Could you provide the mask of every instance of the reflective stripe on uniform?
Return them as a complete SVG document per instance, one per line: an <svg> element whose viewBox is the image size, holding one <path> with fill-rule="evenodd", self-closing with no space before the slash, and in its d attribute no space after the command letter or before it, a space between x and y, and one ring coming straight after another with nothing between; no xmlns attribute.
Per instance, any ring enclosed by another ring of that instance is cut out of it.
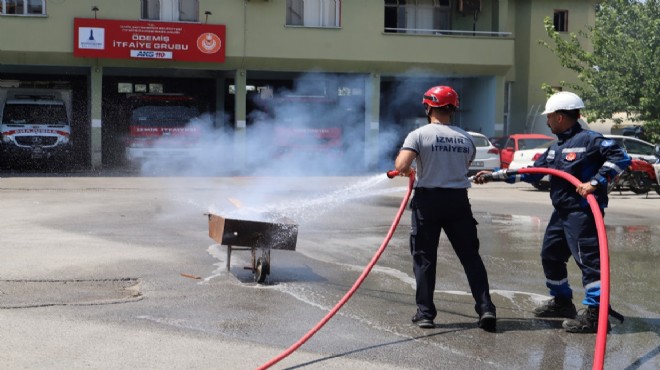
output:
<svg viewBox="0 0 660 370"><path fill-rule="evenodd" d="M624 171L621 168L615 164L611 162L608 161L603 164L603 167L605 167L609 168L613 170L618 174Z"/></svg>
<svg viewBox="0 0 660 370"><path fill-rule="evenodd" d="M586 148L584 147L577 147L573 148L566 148L562 149L562 153L581 153L586 152Z"/></svg>
<svg viewBox="0 0 660 370"><path fill-rule="evenodd" d="M588 289L596 287L600 287L600 279L599 281L595 281L584 286L585 289Z"/></svg>
<svg viewBox="0 0 660 370"><path fill-rule="evenodd" d="M548 279L545 281L549 284L554 285L558 285L567 284L568 282L568 278L565 278L561 280L552 280Z"/></svg>

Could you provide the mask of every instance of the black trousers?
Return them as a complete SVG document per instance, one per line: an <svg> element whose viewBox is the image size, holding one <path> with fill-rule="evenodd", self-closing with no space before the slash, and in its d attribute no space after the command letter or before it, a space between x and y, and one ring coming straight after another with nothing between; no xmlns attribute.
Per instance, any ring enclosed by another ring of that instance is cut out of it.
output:
<svg viewBox="0 0 660 370"><path fill-rule="evenodd" d="M411 202L412 216L412 225L410 239L410 245L413 262L413 269L416 281L416 303L419 311L425 318L434 319L437 313L433 298L434 294L436 277L437 251L441 232L443 229L464 269L475 303L475 311L480 314L486 311L496 312L490 296L487 273L479 252L479 241L476 228L477 222L473 216L466 189L422 188L417 188Z"/></svg>

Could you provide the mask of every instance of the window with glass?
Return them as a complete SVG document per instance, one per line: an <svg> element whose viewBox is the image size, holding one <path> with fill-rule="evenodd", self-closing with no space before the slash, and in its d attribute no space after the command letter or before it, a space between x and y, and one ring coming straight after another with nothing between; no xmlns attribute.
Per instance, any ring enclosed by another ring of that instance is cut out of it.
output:
<svg viewBox="0 0 660 370"><path fill-rule="evenodd" d="M489 147L490 145L490 143L486 137L475 135L471 135L471 137L476 147Z"/></svg>
<svg viewBox="0 0 660 370"><path fill-rule="evenodd" d="M0 0L0 14L7 15L20 15L24 16L37 15L46 15L46 0Z"/></svg>
<svg viewBox="0 0 660 370"><path fill-rule="evenodd" d="M437 31L451 29L451 0L385 0L385 7L384 18L385 32L402 33L433 33Z"/></svg>
<svg viewBox="0 0 660 370"><path fill-rule="evenodd" d="M568 10L555 10L554 12L554 16L553 20L554 24L554 27L557 32L568 32Z"/></svg>
<svg viewBox="0 0 660 370"><path fill-rule="evenodd" d="M147 20L175 21L190 22L195 22L199 21L199 7L198 0L141 0L141 18Z"/></svg>
<svg viewBox="0 0 660 370"><path fill-rule="evenodd" d="M340 27L341 4L341 0L287 0L286 25L295 26L320 27Z"/></svg>
<svg viewBox="0 0 660 370"><path fill-rule="evenodd" d="M66 108L63 104L13 104L7 103L4 108L3 121L4 124L41 124L44 122L57 122L65 125L68 122Z"/></svg>
<svg viewBox="0 0 660 370"><path fill-rule="evenodd" d="M184 126L192 120L200 116L200 112L195 106L181 103L173 103L178 105L171 105L168 103L146 105L138 107L133 110L131 119L133 124L142 126L161 127L180 127Z"/></svg>
<svg viewBox="0 0 660 370"><path fill-rule="evenodd" d="M655 149L653 145L647 144L636 140L628 139L623 139L623 146L628 153L640 155L648 155L646 156L654 155Z"/></svg>

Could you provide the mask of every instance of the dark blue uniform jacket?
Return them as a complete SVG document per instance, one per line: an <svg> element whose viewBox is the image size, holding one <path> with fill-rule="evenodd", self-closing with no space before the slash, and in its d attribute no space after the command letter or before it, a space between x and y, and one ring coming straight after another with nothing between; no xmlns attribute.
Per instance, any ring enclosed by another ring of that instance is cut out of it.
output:
<svg viewBox="0 0 660 370"><path fill-rule="evenodd" d="M589 130L585 130L577 123L567 131L557 135L558 141L551 145L545 153L534 163L533 167L551 168L566 172L574 176L582 182L588 182L593 179L598 180L599 184L598 189L593 193L602 209L608 205L607 183L624 170L630 165L631 160L627 153L614 140L608 139L599 133ZM588 202L576 192L576 187L569 182L559 177L551 176L550 181L550 195L553 206L559 210L573 210L581 208L588 208ZM537 182L545 175L541 174L522 174L519 180L531 183ZM506 182L516 182L517 178L509 178Z"/></svg>

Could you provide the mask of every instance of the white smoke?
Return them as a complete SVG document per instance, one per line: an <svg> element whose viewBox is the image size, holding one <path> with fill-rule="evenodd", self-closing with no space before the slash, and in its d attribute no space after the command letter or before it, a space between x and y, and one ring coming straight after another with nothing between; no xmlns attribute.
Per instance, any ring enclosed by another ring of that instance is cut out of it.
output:
<svg viewBox="0 0 660 370"><path fill-rule="evenodd" d="M212 115L205 115L191 124L199 125L203 131L200 139L180 158L165 157L156 155L141 163L141 174L147 176L159 175L172 176L227 176L231 175L274 176L312 176L365 174L370 171L365 162L369 122L366 122L365 104L366 94L365 77L356 77L348 81L347 77L317 73L309 73L295 80L290 90L280 89L273 92L273 98L250 95L252 105L262 109L253 110L248 117L248 125L244 135L233 130L214 127ZM405 133L395 123L386 127L381 124L378 139L379 154L378 163L385 164L392 163L392 150L399 145ZM331 130L341 130L339 144L331 143L333 134ZM320 130L326 130L326 137L315 137ZM161 142L156 142L155 147L159 147ZM163 144L164 153L167 147Z"/></svg>

